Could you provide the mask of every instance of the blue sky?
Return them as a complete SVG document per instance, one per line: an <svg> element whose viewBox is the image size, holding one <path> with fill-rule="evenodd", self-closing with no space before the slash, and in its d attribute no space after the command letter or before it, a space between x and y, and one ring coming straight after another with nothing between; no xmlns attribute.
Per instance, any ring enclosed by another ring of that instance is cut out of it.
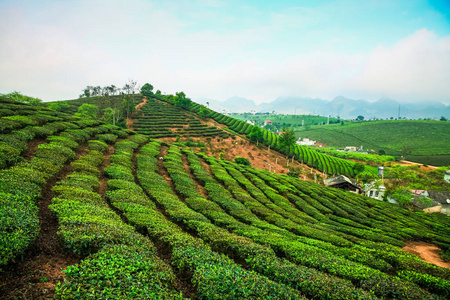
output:
<svg viewBox="0 0 450 300"><path fill-rule="evenodd" d="M218 0L178 1L111 0L95 1L23 1L0 1L0 94L15 90L47 100L76 98L85 85L122 85L130 78L142 83L149 82L167 94L182 90L193 99L224 100L235 95L252 99L258 103L271 101L280 96L318 97L329 100L340 95L356 99L376 100L382 97L390 97L401 102L438 101L450 105L450 1L389 0L365 1L311 1L222 1Z"/></svg>

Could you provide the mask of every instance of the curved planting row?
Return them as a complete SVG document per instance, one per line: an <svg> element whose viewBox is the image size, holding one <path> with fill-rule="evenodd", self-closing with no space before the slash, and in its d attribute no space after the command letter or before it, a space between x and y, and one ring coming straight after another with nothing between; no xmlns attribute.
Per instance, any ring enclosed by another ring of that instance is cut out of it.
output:
<svg viewBox="0 0 450 300"><path fill-rule="evenodd" d="M187 205L192 209L204 215L216 225L186 217L183 221L190 230L194 230L197 235L216 249L240 261L246 261L247 267L270 278L275 281L286 284L299 290L307 296L322 299L354 299L363 297L367 299L374 298L371 294L353 286L349 281L324 274L313 269L298 265L276 256L275 252L269 247L255 243L252 239L246 238L236 234L243 231L251 232L251 236L271 234L255 227L246 225L229 215L216 203L201 196L196 187L195 182L191 179L182 165L181 153L177 147L172 146L164 161L178 192L183 196ZM203 169L198 159L191 152L187 152L194 174ZM214 181L208 181L209 189L214 189ZM227 230L236 232L232 234Z"/></svg>
<svg viewBox="0 0 450 300"><path fill-rule="evenodd" d="M329 207L331 212L327 218L319 218L324 224L324 232L331 230L337 234L342 233L348 240L352 240L356 243L352 248L355 254L351 254L348 250L336 249L319 241L312 242L303 240L307 243L329 251L337 255L344 255L368 265L375 262L374 267L386 271L391 271L392 267L385 269L382 263L394 266L399 272L399 277L418 284L435 292L447 294L450 287L450 271L424 262L417 257L403 251L396 246L404 246L403 239L431 238L434 243L439 244L446 248L450 246L447 237L450 233L445 223L449 221L441 217L439 220L445 224L431 224L424 226L426 219L398 208L389 206L395 212L395 218L383 219L383 215L375 213L371 206L387 206L371 199L361 202L361 197L333 189L328 189L320 186L283 176L276 175L267 171L241 167L234 163L224 162L228 170L232 169L229 165L239 168L254 182L260 182L263 189L267 184L280 192L286 193L293 192L311 201L313 196L318 203ZM298 203L299 207L306 207L310 204L298 197L303 203ZM440 235L433 233L430 229L439 228ZM367 262L361 255L374 257ZM409 218L403 218L406 212ZM343 215L346 217L339 217L335 215ZM421 218L423 222L416 222ZM354 234L357 238L350 237ZM297 186L291 185L289 181Z"/></svg>
<svg viewBox="0 0 450 300"><path fill-rule="evenodd" d="M246 222L252 221L254 226L262 229L264 225L268 228L263 232L258 232L253 226L239 229L234 232L252 239L256 242L269 246L282 256L295 263L315 268L336 276L350 280L357 286L376 294L377 296L386 297L393 292L403 298L417 297L430 298L431 296L411 283L402 281L398 278L390 276L368 266L372 265L383 270L389 269L389 265L381 259L377 260L369 253L364 253L364 248L345 250L338 249L334 252L335 247L329 246L324 249L319 247L317 242L311 245L311 241L304 238L294 238L285 232L274 229L254 218L250 212L243 209L242 205L231 197L228 191L216 184L203 168L196 167L193 171L196 176L205 187L209 194L210 199L222 206L228 213ZM351 252L356 256L352 258L362 263L351 262ZM328 234L324 232L323 237Z"/></svg>
<svg viewBox="0 0 450 300"><path fill-rule="evenodd" d="M99 185L99 167L104 158L103 152L107 149L107 144L101 141L89 141L89 153L71 164L75 172L59 183L53 188L58 198L54 198L51 208L56 214L60 224L58 233L66 248L73 252L83 256L91 254L78 265L68 267L66 274L67 278L57 289L57 297L63 299L84 298L131 298L142 299L146 298L171 299L182 299L174 287L174 275L170 267L156 256L156 249L149 239L137 233L133 227L124 223L120 217L113 211L97 192ZM146 141L145 137L133 136L132 138L118 143L115 154L111 157L112 164L104 170L112 180L123 179L121 164L126 163L127 159L122 157L129 149L139 145L133 141L141 142ZM117 195L118 189L110 192Z"/></svg>
<svg viewBox="0 0 450 300"><path fill-rule="evenodd" d="M68 128L57 136L49 135L45 143L38 146L37 150L29 161L21 161L11 168L0 171L0 191L1 196L0 221L3 232L1 236L0 247L1 258L0 265L13 261L19 255L35 240L39 233L38 208L37 202L44 186L49 180L62 170L65 163L75 157L75 149L92 136L98 135L99 137L108 132L120 132L127 135L116 127L110 126L86 127L82 129L75 129L78 125L83 126L91 125L98 122L79 121L77 125L71 123L64 123ZM10 134L9 138L14 140L14 134ZM66 127L57 127L54 132L61 128Z"/></svg>
<svg viewBox="0 0 450 300"><path fill-rule="evenodd" d="M302 299L298 293L285 285L276 283L255 273L246 270L227 257L214 252L205 242L198 238L194 238L153 210L149 211L133 218L138 226L146 228L149 234L155 238L164 241L172 251L172 261L181 271L192 272L192 280L197 290L198 297L202 299L232 299L255 298ZM198 222L202 224L210 224L207 218L191 209L180 200L158 171L157 160L159 153L160 142L155 141L142 148L141 153L138 157L138 174L139 180L143 187L157 202L164 210L171 220L187 224L188 227Z"/></svg>

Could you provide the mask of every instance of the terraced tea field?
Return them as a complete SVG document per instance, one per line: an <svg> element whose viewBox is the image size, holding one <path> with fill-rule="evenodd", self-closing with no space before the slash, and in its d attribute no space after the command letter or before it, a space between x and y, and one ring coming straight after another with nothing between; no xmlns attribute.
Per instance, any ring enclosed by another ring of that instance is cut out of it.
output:
<svg viewBox="0 0 450 300"><path fill-rule="evenodd" d="M183 299L446 299L450 292L450 270L427 263L401 249L408 240L428 241L449 252L450 246L450 220L445 215L414 213L396 206L354 194L208 156L182 144L170 143L94 121L80 120L64 114L41 111L11 103L0 103L16 115L28 109L30 114L16 118L2 117L1 153L9 153L0 172L0 221L2 233L0 243L1 260L0 283L2 297L6 299L22 298L95 299ZM239 134L246 130L239 124L229 128ZM153 135L171 133L152 130ZM187 132L183 123L180 128Z"/></svg>
<svg viewBox="0 0 450 300"><path fill-rule="evenodd" d="M150 98L140 111L140 115L137 122L134 122L134 127L138 133L149 135L149 136L154 138L171 137L217 137L227 138L229 134L222 130L202 123L199 119L182 109L153 98Z"/></svg>

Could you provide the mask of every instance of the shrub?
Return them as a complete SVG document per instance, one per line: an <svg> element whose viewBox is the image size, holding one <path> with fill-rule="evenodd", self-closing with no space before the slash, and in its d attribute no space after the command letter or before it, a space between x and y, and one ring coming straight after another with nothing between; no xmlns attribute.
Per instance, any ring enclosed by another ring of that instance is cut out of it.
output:
<svg viewBox="0 0 450 300"><path fill-rule="evenodd" d="M243 157L237 156L236 156L234 160L235 162L236 163L248 166L250 166L250 163L248 159Z"/></svg>
<svg viewBox="0 0 450 300"><path fill-rule="evenodd" d="M2 232L0 236L0 265L4 265L11 261L26 250L30 243L36 239L39 233L39 227L38 208L35 204L32 197L15 195L0 192L0 227Z"/></svg>

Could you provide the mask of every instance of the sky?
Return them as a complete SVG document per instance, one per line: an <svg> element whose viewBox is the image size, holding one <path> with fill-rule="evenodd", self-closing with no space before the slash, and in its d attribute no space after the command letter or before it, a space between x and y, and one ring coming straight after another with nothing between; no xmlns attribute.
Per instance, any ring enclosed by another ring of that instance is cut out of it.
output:
<svg viewBox="0 0 450 300"><path fill-rule="evenodd" d="M387 96L400 102L434 101L450 105L450 1L400 0L288 0L284 1L252 0L168 0L164 1L134 0L121 1L115 0L40 1L0 0L0 94L16 91L48 101L77 98L87 85L111 85L122 86L130 79L135 80L141 85L148 82L167 95L183 90L190 99L208 99L221 101L234 96L245 97L259 103L272 101L279 97L309 97L330 100L337 96L374 101Z"/></svg>

